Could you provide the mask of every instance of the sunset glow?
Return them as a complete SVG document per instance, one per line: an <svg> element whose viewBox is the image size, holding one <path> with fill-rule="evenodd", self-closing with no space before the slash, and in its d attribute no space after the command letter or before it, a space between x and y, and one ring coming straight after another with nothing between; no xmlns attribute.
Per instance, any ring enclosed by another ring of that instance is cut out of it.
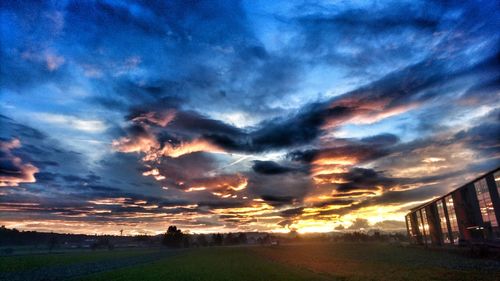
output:
<svg viewBox="0 0 500 281"><path fill-rule="evenodd" d="M256 231L308 233L373 229L405 230L405 215L409 209L448 192L478 175L500 166L500 68L499 62L500 22L495 3L450 3L411 1L383 2L373 5L362 2L326 1L310 4L291 1L165 1L147 4L130 1L73 1L34 3L22 2L1 4L0 128L0 225L17 229L74 233L159 234L172 224L192 233Z"/></svg>

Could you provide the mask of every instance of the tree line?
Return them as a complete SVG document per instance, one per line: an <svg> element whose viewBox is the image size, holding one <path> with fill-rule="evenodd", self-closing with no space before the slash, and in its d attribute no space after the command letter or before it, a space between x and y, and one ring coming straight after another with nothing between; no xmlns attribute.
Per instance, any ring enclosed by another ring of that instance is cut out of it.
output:
<svg viewBox="0 0 500 281"><path fill-rule="evenodd" d="M162 238L162 244L167 247L172 248L202 247L213 246L232 245L247 244L248 241L246 233L231 233L223 234L219 233L213 234L189 234L183 233L181 229L180 229L175 226L169 226L166 232Z"/></svg>
<svg viewBox="0 0 500 281"><path fill-rule="evenodd" d="M0 251L9 254L13 246L30 246L40 250L45 249L50 251L60 248L107 249L111 250L117 247L123 248L128 247L154 247L163 246L169 248L178 248L220 246L242 245L246 244L275 245L283 243L312 242L394 242L407 241L407 236L402 233L383 233L376 231L370 234L362 232L346 232L311 234L299 234L294 229L287 234L253 233L228 233L198 234L185 233L175 225L170 225L164 234L153 236L144 234L135 236L101 235L69 234L53 233L30 231L20 231L16 229L10 229L0 226Z"/></svg>

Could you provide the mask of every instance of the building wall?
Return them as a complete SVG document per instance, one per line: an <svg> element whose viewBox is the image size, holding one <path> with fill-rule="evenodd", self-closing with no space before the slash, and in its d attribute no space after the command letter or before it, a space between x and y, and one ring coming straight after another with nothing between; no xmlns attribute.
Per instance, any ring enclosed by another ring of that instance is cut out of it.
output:
<svg viewBox="0 0 500 281"><path fill-rule="evenodd" d="M406 217L408 233L411 243L426 245L434 245L453 244L486 241L500 242L500 167L498 169L483 176L453 191L453 192L424 205L413 209Z"/></svg>

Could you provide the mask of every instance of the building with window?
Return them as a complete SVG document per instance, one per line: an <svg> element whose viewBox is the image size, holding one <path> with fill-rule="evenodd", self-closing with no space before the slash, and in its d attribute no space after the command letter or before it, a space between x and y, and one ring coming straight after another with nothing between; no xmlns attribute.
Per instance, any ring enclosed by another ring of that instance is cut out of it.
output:
<svg viewBox="0 0 500 281"><path fill-rule="evenodd" d="M406 224L409 238L412 243L426 245L457 245L461 243L489 242L494 243L500 243L500 229L499 225L500 217L500 168L496 169L466 184L443 196L412 209L406 216Z"/></svg>

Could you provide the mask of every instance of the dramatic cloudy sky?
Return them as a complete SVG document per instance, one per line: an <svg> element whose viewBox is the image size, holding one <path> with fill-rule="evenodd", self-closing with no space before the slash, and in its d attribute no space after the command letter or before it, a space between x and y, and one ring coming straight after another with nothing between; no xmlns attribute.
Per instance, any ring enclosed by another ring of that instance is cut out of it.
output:
<svg viewBox="0 0 500 281"><path fill-rule="evenodd" d="M351 1L148 1L101 1L3 1L0 5L0 224L26 230L95 233L160 233L171 224L195 232L232 231L330 231L342 228L369 228L400 229L407 210L500 165L500 21L498 1Z"/></svg>

